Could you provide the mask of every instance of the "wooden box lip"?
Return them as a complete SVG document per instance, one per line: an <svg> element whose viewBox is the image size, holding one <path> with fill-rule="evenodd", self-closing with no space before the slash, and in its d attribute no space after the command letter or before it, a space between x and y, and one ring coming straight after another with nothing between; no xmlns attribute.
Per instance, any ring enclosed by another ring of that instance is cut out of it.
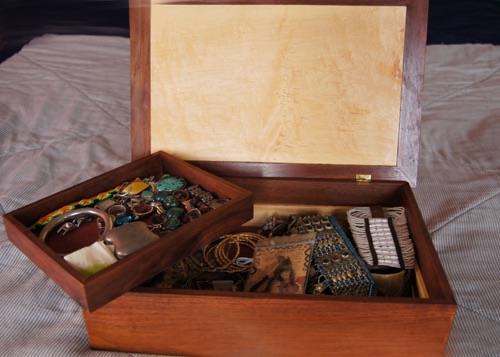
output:
<svg viewBox="0 0 500 357"><path fill-rule="evenodd" d="M374 180L400 180L409 182L412 186L416 186L419 142L419 129L421 110L421 93L423 84L428 4L427 0L319 0L311 1L289 0L271 1L261 0L221 1L217 0L193 1L130 0L131 28L131 77L132 157L136 159L149 154L151 150L151 117L150 38L151 34L150 21L150 5L157 5L265 5L311 5L366 6L404 6L406 10L406 21L400 118L399 139L397 161L396 166L342 165L316 164L289 164L269 163L193 161L196 165L207 168L214 172L229 172L229 176L294 177L328 178L339 179L354 179L356 174L370 174Z"/></svg>
<svg viewBox="0 0 500 357"><path fill-rule="evenodd" d="M127 164L6 214L3 217L8 237L21 251L75 300L84 310L93 311L157 274L181 257L195 251L227 230L228 226L242 224L253 217L252 193L214 175L163 152L158 152ZM162 173L170 173L185 177L190 182L196 183L222 197L231 199L225 204L165 236L126 258L89 277L82 276L55 252L41 241L29 227L41 216L68 204L104 191L129 180Z"/></svg>

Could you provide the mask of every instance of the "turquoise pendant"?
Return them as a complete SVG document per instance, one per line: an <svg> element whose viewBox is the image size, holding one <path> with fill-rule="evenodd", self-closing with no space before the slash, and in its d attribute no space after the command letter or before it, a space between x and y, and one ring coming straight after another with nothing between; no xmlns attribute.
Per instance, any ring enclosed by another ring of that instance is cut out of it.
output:
<svg viewBox="0 0 500 357"><path fill-rule="evenodd" d="M172 192L179 189L186 187L187 183L185 179L183 178L166 175L165 174L156 184L156 189L161 192L162 191Z"/></svg>

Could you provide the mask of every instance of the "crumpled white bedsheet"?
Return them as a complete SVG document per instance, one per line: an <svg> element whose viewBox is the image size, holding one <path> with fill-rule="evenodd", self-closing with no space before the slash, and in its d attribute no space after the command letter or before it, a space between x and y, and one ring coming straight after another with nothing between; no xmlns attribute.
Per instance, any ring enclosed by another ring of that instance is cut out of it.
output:
<svg viewBox="0 0 500 357"><path fill-rule="evenodd" d="M455 295L459 308L447 347L448 356L500 356L500 172L500 47L488 45L428 46L422 125L418 182L414 191ZM34 40L20 52L0 65L0 214L6 213L126 163L130 160L129 39L119 37L64 35L45 35ZM89 350L85 328L79 306L74 302L8 241L3 225L0 221L0 317L0 355L10 356L145 356L137 354Z"/></svg>

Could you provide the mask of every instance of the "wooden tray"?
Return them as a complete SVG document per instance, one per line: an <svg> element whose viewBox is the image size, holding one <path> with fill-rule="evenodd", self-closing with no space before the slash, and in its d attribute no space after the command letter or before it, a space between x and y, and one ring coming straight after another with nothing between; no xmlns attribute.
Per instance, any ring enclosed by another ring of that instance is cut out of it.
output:
<svg viewBox="0 0 500 357"><path fill-rule="evenodd" d="M86 310L93 311L154 276L183 256L189 255L235 225L241 224L252 218L253 210L251 193L213 175L163 152L159 152L128 164L12 212L3 217L8 237L19 249ZM166 173L183 177L189 182L198 184L221 198L230 198L228 202L178 229L95 274L89 277L85 277L72 268L65 260L43 242L38 237L29 227L41 217L66 205L111 189L127 181L131 181L138 177L148 177L152 175L159 177Z"/></svg>

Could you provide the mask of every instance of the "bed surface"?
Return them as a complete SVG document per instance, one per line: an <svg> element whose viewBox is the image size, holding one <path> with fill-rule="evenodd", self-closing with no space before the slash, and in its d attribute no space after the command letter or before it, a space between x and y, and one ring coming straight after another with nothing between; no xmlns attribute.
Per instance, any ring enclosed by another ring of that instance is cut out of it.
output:
<svg viewBox="0 0 500 357"><path fill-rule="evenodd" d="M500 355L500 240L500 128L500 47L486 44L462 44L458 45L432 45L427 47L418 183L414 191L457 301L458 310L447 348L448 356L489 356ZM0 64L0 214L6 213L126 163L130 161L129 40L122 37L81 35L44 35L33 40L19 53ZM7 239L4 227L0 222L0 264L2 268L0 283L0 345L4 356L142 356L90 350L79 306L50 280Z"/></svg>

